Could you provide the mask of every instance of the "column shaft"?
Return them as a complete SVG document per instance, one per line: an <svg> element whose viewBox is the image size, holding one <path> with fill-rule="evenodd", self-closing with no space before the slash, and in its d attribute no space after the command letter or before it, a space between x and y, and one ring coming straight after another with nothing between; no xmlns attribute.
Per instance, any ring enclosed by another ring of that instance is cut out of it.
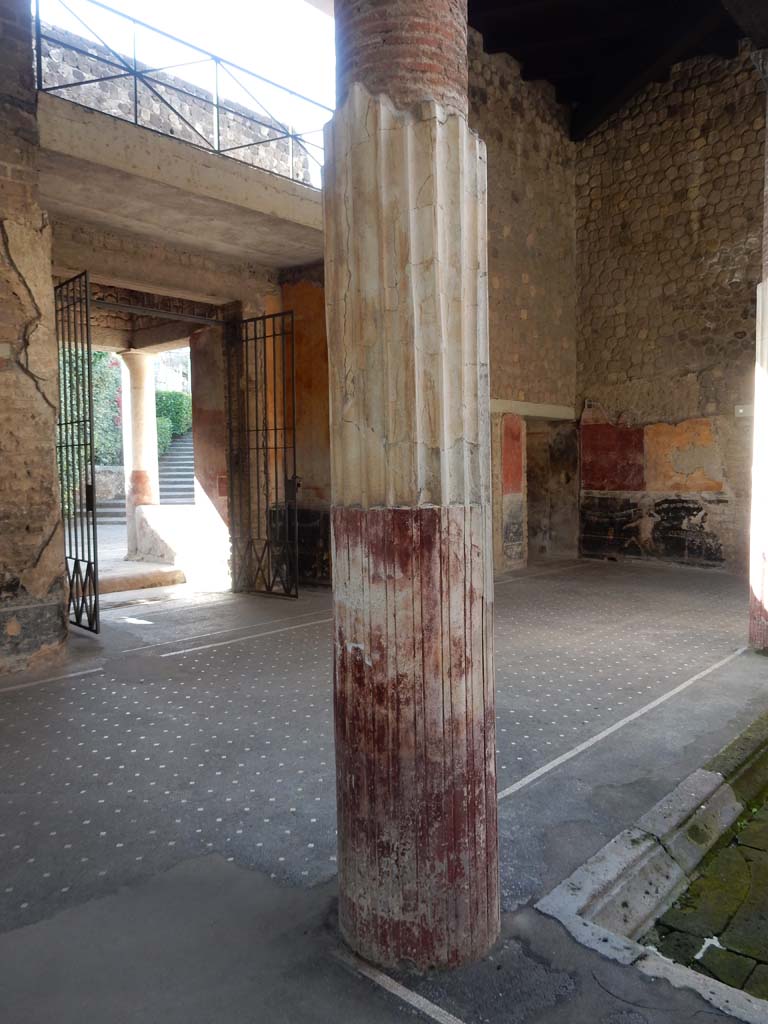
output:
<svg viewBox="0 0 768 1024"><path fill-rule="evenodd" d="M757 313L757 332L755 387L750 542L750 589L749 642L754 649L768 653L768 154L766 160L766 214L764 218L763 281L758 290ZM768 49L753 52L753 59L768 88Z"/></svg>
<svg viewBox="0 0 768 1024"><path fill-rule="evenodd" d="M129 444L125 444L126 494L126 509L129 559L137 554L137 541L135 511L138 506L159 504L159 478L154 374L154 356L138 351L122 353L122 359L128 370L130 387L129 410L129 428L127 432Z"/></svg>
<svg viewBox="0 0 768 1024"><path fill-rule="evenodd" d="M466 122L465 5L447 0L427 4L434 21L410 38L397 20L410 5L382 0L340 0L336 8L342 100L326 133L325 202L326 294L329 348L335 623L334 671L341 929L352 948L383 965L451 966L483 955L498 936L499 921L494 698L486 252L485 149ZM432 76L412 71L445 34L462 51L463 75L450 60Z"/></svg>
<svg viewBox="0 0 768 1024"><path fill-rule="evenodd" d="M749 640L752 647L759 651L768 652L768 278L759 287L758 298L756 378L755 382L751 525L750 534L750 599Z"/></svg>

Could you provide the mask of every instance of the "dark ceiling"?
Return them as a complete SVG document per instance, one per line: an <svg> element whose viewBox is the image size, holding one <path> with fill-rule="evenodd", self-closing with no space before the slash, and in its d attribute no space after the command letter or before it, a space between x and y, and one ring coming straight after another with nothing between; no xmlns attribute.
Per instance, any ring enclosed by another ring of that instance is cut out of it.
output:
<svg viewBox="0 0 768 1024"><path fill-rule="evenodd" d="M469 0L469 22L483 34L486 52L507 52L521 63L524 80L545 79L556 87L558 98L572 108L571 131L574 139L582 139L647 83L666 79L673 64L696 55L736 56L739 39L747 35L741 8L749 8L753 2L760 13L768 10L768 0L563 0Z"/></svg>

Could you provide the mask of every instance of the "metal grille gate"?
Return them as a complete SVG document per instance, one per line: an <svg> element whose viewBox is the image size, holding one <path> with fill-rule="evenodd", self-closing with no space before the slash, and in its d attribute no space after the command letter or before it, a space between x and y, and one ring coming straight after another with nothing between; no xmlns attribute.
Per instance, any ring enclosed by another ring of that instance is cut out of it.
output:
<svg viewBox="0 0 768 1024"><path fill-rule="evenodd" d="M83 273L55 287L55 305L59 368L59 413L57 425L57 449L65 543L65 561L69 587L69 616L73 624L93 632L99 633L99 609L97 539L95 509L94 435L90 320L90 288L88 274Z"/></svg>
<svg viewBox="0 0 768 1024"><path fill-rule="evenodd" d="M232 548L232 585L235 592L261 592L298 598L298 545L296 451L296 414L293 312L283 312L231 323L227 340L230 508Z"/></svg>

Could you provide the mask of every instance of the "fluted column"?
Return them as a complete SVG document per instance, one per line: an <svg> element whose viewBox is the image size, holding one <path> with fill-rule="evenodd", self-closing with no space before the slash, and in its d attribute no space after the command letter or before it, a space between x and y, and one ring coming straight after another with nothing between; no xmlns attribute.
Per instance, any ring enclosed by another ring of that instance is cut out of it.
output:
<svg viewBox="0 0 768 1024"><path fill-rule="evenodd" d="M758 298L753 450L750 542L750 603L749 638L752 648L768 653L768 217L764 225L763 254L763 281L758 290ZM768 88L768 48L754 52L753 58ZM766 183L768 186L768 157L766 167Z"/></svg>
<svg viewBox="0 0 768 1024"><path fill-rule="evenodd" d="M394 0L338 0L336 7L340 105L327 129L325 175L325 257L330 379L335 625L335 702L341 930L353 949L384 966L409 961L421 967L457 965L484 954L499 934L495 756L486 255L486 177L484 144L468 129L466 114L466 5L449 0L413 5Z"/></svg>
<svg viewBox="0 0 768 1024"><path fill-rule="evenodd" d="M159 476L154 371L154 355L135 350L120 354L128 373L128 387L123 387L124 459L126 478L127 556L133 559L138 553L135 509L141 505L159 504Z"/></svg>
<svg viewBox="0 0 768 1024"><path fill-rule="evenodd" d="M750 544L750 603L749 636L750 645L757 650L768 653L768 274L758 290L757 349L755 387Z"/></svg>

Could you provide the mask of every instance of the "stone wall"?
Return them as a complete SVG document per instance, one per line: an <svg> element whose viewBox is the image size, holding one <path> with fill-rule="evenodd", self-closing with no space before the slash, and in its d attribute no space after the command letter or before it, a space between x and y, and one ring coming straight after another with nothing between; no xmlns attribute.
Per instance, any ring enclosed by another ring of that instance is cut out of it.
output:
<svg viewBox="0 0 768 1024"><path fill-rule="evenodd" d="M95 494L97 501L108 501L125 497L125 468L121 465L112 466L96 465L95 470Z"/></svg>
<svg viewBox="0 0 768 1024"><path fill-rule="evenodd" d="M574 406L576 391L575 150L568 136L566 115L547 83L522 81L519 64L506 54L485 54L480 33L469 30L469 112L471 125L486 143L488 174L488 243L490 382L492 400ZM492 415L492 448L495 490L493 502L495 564L498 571L513 568L526 558L525 479L517 499L501 493L502 480L516 475L515 465L503 466L502 439L510 428L503 413ZM514 458L515 445L506 445L510 458Z"/></svg>
<svg viewBox="0 0 768 1024"><path fill-rule="evenodd" d="M674 67L669 82L649 86L579 147L576 182L579 301L579 397L592 402L582 426L582 547L588 554L631 553L744 567L747 558L751 419L735 417L735 406L752 403L755 348L755 293L760 278L764 161L765 94L746 51L737 60L696 59Z"/></svg>
<svg viewBox="0 0 768 1024"><path fill-rule="evenodd" d="M36 101L30 51L31 28L29 6L10 0L0 0L0 467L0 673L23 667L60 646L66 635L63 533L60 518L55 425L58 406L58 374L50 259L50 229L38 202Z"/></svg>
<svg viewBox="0 0 768 1024"><path fill-rule="evenodd" d="M43 38L41 47L43 84L46 89L68 86L53 93L75 102L154 130L206 148L216 146L216 127L213 93L177 76L162 72L153 72L139 80L135 90L133 75L92 81L122 74L122 68L133 69L133 58L114 53L98 43L53 26L43 26L43 32L53 38ZM256 107L250 109L226 97L226 75L222 74L221 112L218 124L220 148L240 161L310 184L309 158L301 146L286 138L278 138L288 129ZM138 72L149 72L149 66L137 61Z"/></svg>
<svg viewBox="0 0 768 1024"><path fill-rule="evenodd" d="M488 249L491 398L573 406L576 390L575 147L569 139L565 111L555 101L553 89L543 82L524 82L517 63L505 54L487 55L482 49L482 36L471 30L469 44L470 124L486 143L488 171Z"/></svg>

